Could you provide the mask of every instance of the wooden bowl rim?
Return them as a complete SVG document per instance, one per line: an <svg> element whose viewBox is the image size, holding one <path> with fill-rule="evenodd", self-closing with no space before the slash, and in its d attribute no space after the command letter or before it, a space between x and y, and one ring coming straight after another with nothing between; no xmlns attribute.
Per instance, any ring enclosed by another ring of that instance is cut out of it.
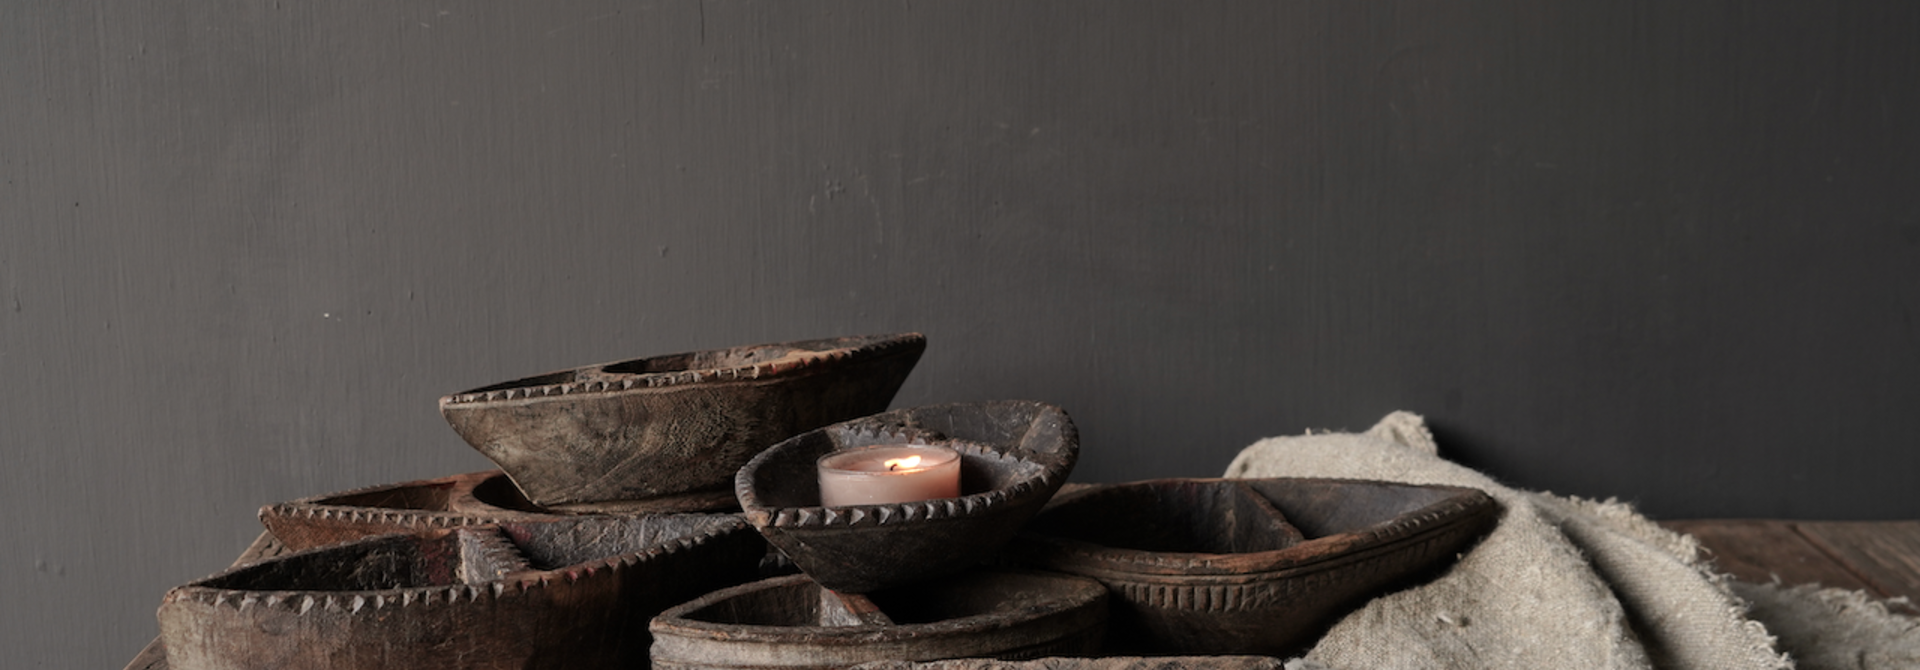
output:
<svg viewBox="0 0 1920 670"><path fill-rule="evenodd" d="M931 440L917 430L891 431L874 429L862 424L884 423L889 416L960 407L976 407L983 411L1000 404L1025 405L1037 408L1035 421L1046 415L1057 414L1071 430L1071 420L1059 407L1039 401L1000 401L949 403L896 410L826 426L776 443L749 460L736 475L735 491L746 519L757 527L795 530L857 525L870 521L872 526L898 528L906 524L984 518L999 509L1026 503L1037 497L1050 497L1065 480L1077 459L1077 445L1055 452L1028 455L977 440L937 438ZM879 505L774 507L762 503L753 481L759 470L788 451L799 449L817 433L833 435L837 430L859 445L842 449L836 439L831 453L882 442L950 446L961 452L962 461L984 459L1013 460L1041 466L1036 470L994 489L953 498Z"/></svg>
<svg viewBox="0 0 1920 670"><path fill-rule="evenodd" d="M1082 576L1045 570L997 567L980 569L981 574L1016 574L1038 578L1064 585L1064 592L1052 594L1045 602L1062 606L1039 612L977 614L929 623L832 626L811 625L781 626L777 625L721 623L685 618L687 614L751 592L787 587L796 583L809 583L813 580L805 574L785 575L720 589L663 611L649 627L653 632L669 631L680 636L760 642L790 642L797 636L845 642L866 639L950 637L1017 627L1046 618L1071 615L1076 609L1100 602L1107 594L1107 588L1097 580Z"/></svg>
<svg viewBox="0 0 1920 670"><path fill-rule="evenodd" d="M236 589L205 586L207 582L269 564L326 552L346 553L364 549L364 545L409 536L439 537L462 531L475 532L501 524L491 523L408 533L391 533L366 537L351 542L312 548L237 566L171 589L163 598L163 606L183 601L232 608L239 613L257 605L305 616L318 607L323 612L344 612L353 617L375 616L387 607L429 607L437 604L454 605L464 598L471 603L490 595L490 604L544 589L619 579L621 574L640 564L692 549L726 535L749 531L749 527L739 514L681 514L662 517L697 517L687 521L712 523L704 530L669 538L641 550L604 557L552 569L517 572L500 579L471 583L356 590ZM640 521L636 518L608 518L612 521Z"/></svg>
<svg viewBox="0 0 1920 670"><path fill-rule="evenodd" d="M1330 482L1360 486L1380 485L1449 491L1452 495L1375 525L1309 539L1282 549L1243 553L1160 552L1116 547L1028 530L1020 535L1047 548L1045 564L1060 565L1068 562L1137 580L1174 582L1163 578L1223 578L1232 583L1282 578L1341 564L1423 535L1443 531L1454 521L1468 519L1482 513L1500 513L1500 504L1482 490L1465 487L1340 478L1284 477L1280 478L1168 478L1119 483L1089 488L1060 503L1061 506L1079 504L1099 495L1170 484L1305 481Z"/></svg>
<svg viewBox="0 0 1920 670"><path fill-rule="evenodd" d="M905 332L776 342L665 354L586 365L529 376L454 393L441 397L438 403L443 410L452 407L471 408L477 405L580 395L612 396L646 392L656 389L741 381L770 380L807 375L833 365L853 360L924 351L926 338L921 333ZM795 351L776 360L746 365L643 373L595 373L597 379L548 384L532 384L503 389L483 390L520 381L586 371L600 371L607 367L656 359L778 347L797 349L799 345L813 345L822 343L843 344L830 349Z"/></svg>

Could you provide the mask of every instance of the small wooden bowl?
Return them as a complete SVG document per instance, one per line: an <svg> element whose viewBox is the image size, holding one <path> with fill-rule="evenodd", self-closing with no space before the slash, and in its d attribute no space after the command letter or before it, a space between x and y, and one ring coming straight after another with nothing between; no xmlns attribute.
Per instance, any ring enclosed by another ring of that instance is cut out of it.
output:
<svg viewBox="0 0 1920 670"><path fill-rule="evenodd" d="M920 583L870 595L894 624L831 625L832 616L824 611L822 588L804 575L779 577L718 591L664 612L651 623L653 668L680 670L700 668L841 668L876 660L932 660L967 657L1018 658L1082 655L1097 652L1107 615L1106 590L1096 581L1066 575L1001 569L973 571L947 579Z"/></svg>
<svg viewBox="0 0 1920 670"><path fill-rule="evenodd" d="M247 564L169 591L157 613L169 668L180 670L221 668L360 669L387 668L625 668L646 666L649 618L668 607L708 591L753 579L766 544L735 515L685 515L630 519L599 517L436 530L428 533L385 535Z"/></svg>
<svg viewBox="0 0 1920 670"><path fill-rule="evenodd" d="M580 513L576 510L551 512L528 501L501 470L495 470L364 488L263 506L258 513L263 525L289 550L298 551L382 534L407 533L511 521L525 522L562 519ZM636 503L605 513L632 517L660 514L698 512L737 512L738 503L730 491L720 495L709 494L674 496Z"/></svg>
<svg viewBox="0 0 1920 670"><path fill-rule="evenodd" d="M1035 518L1008 554L1019 563L1095 578L1106 584L1114 596L1113 647L1114 652L1289 655L1300 651L1339 617L1373 597L1431 575L1493 527L1502 509L1484 492L1464 488L1331 479L1172 479L1092 487L1070 494Z"/></svg>
<svg viewBox="0 0 1920 670"><path fill-rule="evenodd" d="M575 368L456 393L440 399L441 413L464 440L501 467L532 503L554 510L587 505L590 511L606 511L596 505L704 491L723 492L738 467L767 446L803 431L885 410L926 347L923 335L911 333L787 342L684 353Z"/></svg>
<svg viewBox="0 0 1920 670"><path fill-rule="evenodd" d="M809 576L828 588L845 593L861 593L958 572L995 554L1067 479L1078 453L1078 435L1069 417L1057 407L1032 401L997 401L940 405L892 411L815 430L777 444L750 460L737 476L735 491L747 519ZM821 507L815 461L826 453L875 445L900 443L941 444L961 452L961 497L900 504Z"/></svg>

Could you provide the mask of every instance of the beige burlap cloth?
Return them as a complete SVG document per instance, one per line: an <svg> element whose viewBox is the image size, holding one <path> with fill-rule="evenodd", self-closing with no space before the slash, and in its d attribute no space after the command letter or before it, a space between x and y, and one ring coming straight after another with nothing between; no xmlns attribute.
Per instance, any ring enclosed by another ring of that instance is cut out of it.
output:
<svg viewBox="0 0 1920 670"><path fill-rule="evenodd" d="M1419 415L1396 411L1364 434L1328 433L1265 439L1243 450L1227 469L1227 477L1331 477L1464 486L1484 490L1506 506L1500 525L1446 573L1430 583L1380 597L1339 621L1305 657L1288 663L1289 669L1625 669L1632 668L1769 669L1920 669L1920 619L1898 615L1862 593L1739 583L1713 572L1694 539L1662 529L1623 503L1591 501L1507 488L1480 473L1440 458L1434 441Z"/></svg>

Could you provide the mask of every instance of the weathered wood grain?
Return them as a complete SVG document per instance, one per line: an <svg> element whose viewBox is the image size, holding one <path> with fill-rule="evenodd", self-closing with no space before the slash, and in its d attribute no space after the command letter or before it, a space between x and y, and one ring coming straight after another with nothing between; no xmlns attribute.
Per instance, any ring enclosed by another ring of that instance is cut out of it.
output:
<svg viewBox="0 0 1920 670"><path fill-rule="evenodd" d="M1920 603L1920 520L1891 522L1795 522L1794 526L1802 535L1839 561L1881 595L1888 597L1905 597Z"/></svg>
<svg viewBox="0 0 1920 670"><path fill-rule="evenodd" d="M231 563L230 568L274 557L285 553L286 549L270 531L264 531ZM156 637L143 648L125 668L125 670L167 670L169 667L165 645L161 638Z"/></svg>
<svg viewBox="0 0 1920 670"><path fill-rule="evenodd" d="M1668 529L1692 535L1698 539L1716 568L1741 580L1757 583L1767 583L1777 580L1786 585L1813 584L1839 588L1872 590L1870 586L1844 565L1798 532L1791 521L1734 519L1730 520L1687 520L1661 522Z"/></svg>
<svg viewBox="0 0 1920 670"><path fill-rule="evenodd" d="M1446 565L1493 527L1500 514L1500 505L1480 490L1345 480L1272 478L1154 480L1092 488L1042 512L1008 551L1010 561L1093 578L1105 583L1117 600L1107 651L1116 653L1289 655L1300 652L1341 615L1380 593L1412 582Z"/></svg>

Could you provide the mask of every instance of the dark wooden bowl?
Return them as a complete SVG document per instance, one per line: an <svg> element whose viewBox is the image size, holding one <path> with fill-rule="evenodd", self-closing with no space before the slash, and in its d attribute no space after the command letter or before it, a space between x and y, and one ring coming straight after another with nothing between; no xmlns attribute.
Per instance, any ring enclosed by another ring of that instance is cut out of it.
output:
<svg viewBox="0 0 1920 670"><path fill-rule="evenodd" d="M647 621L660 611L705 592L753 579L766 546L736 515L683 515L632 519L593 517L436 530L428 533L387 535L253 562L171 590L157 613L169 667L176 670L281 668L302 669L445 668L633 668L647 664Z"/></svg>
<svg viewBox="0 0 1920 670"><path fill-rule="evenodd" d="M875 660L931 660L966 657L1027 658L1092 654L1100 644L1107 612L1105 587L1092 580L1054 573L984 569L871 594L872 601L893 620L891 624L833 625L834 615L824 606L822 588L804 575L780 577L718 591L664 612L651 623L654 669L735 668L840 668Z"/></svg>
<svg viewBox="0 0 1920 670"><path fill-rule="evenodd" d="M493 470L365 488L269 505L258 511L262 523L284 547L296 551L383 534L415 532L501 522L555 520L577 515L579 510L551 511L529 502L501 470ZM717 495L711 493L674 496L639 502L603 513L633 517L669 513L738 511L737 501L730 491Z"/></svg>
<svg viewBox="0 0 1920 670"><path fill-rule="evenodd" d="M734 472L757 452L787 437L828 424L885 410L925 349L925 337L913 333L800 341L691 352L575 368L452 394L439 400L443 416L462 438L505 471L531 502L550 509L649 499L692 492L724 491Z"/></svg>
<svg viewBox="0 0 1920 670"><path fill-rule="evenodd" d="M1067 496L1035 518L1008 553L1016 562L1099 579L1114 595L1111 647L1115 652L1289 655L1300 651L1340 616L1373 597L1434 574L1494 526L1502 509L1484 492L1464 488L1331 479L1172 479L1091 487Z"/></svg>
<svg viewBox="0 0 1920 670"><path fill-rule="evenodd" d="M939 405L892 411L815 430L777 444L750 460L737 476L736 494L748 520L803 571L831 590L860 593L958 572L996 553L1066 480L1078 454L1078 435L1070 418L1057 407L1027 400ZM940 444L961 451L961 497L910 503L837 507L821 507L815 464L820 455L839 450L898 443Z"/></svg>

